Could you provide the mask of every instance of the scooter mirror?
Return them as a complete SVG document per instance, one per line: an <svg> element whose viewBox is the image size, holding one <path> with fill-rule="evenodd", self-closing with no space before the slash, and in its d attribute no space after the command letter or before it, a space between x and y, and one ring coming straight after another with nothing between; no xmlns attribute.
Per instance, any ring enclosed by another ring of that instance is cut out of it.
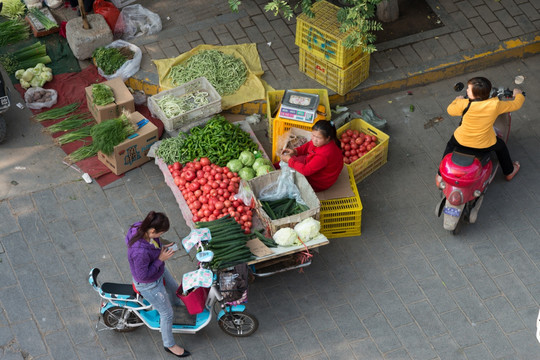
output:
<svg viewBox="0 0 540 360"><path fill-rule="evenodd" d="M454 90L457 92L459 92L463 90L464 88L464 84L461 82L459 82L454 85Z"/></svg>

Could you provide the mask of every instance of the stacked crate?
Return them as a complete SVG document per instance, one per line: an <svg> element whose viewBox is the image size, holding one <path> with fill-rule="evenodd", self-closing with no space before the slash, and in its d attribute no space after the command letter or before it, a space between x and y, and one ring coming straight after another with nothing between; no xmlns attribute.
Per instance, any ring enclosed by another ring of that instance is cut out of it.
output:
<svg viewBox="0 0 540 360"><path fill-rule="evenodd" d="M344 95L369 77L370 54L365 54L360 47L348 50L344 45L344 40L351 32L340 33L337 17L338 7L325 1L318 1L311 6L315 16L311 18L304 13L297 17L295 44L300 47L299 58L299 67L300 71L339 94Z"/></svg>

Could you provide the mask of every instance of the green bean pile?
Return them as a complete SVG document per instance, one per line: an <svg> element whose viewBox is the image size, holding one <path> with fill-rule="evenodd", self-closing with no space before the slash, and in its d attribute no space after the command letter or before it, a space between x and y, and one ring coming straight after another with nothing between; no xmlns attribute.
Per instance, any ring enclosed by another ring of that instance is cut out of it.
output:
<svg viewBox="0 0 540 360"><path fill-rule="evenodd" d="M208 104L209 103L208 96L209 96L208 92L196 91L196 92L187 94L180 97L172 95L166 95L160 98L156 101L158 105L162 110L166 117L170 119L177 116L198 108Z"/></svg>
<svg viewBox="0 0 540 360"><path fill-rule="evenodd" d="M177 161L183 164L192 161L197 158L208 157L211 162L222 167L226 165L230 160L239 158L241 152L245 150L252 151L259 150L258 146L252 139L249 134L244 131L237 125L232 124L220 115L214 115L206 125L192 128L185 138L178 138L166 139L161 142L157 152L157 156L163 159L167 164L171 164Z"/></svg>
<svg viewBox="0 0 540 360"><path fill-rule="evenodd" d="M204 76L214 87L221 96L234 94L244 83L247 78L247 69L243 61L231 55L225 54L217 50L205 50L191 57L183 63L172 67L169 74L173 85L178 86L199 77Z"/></svg>

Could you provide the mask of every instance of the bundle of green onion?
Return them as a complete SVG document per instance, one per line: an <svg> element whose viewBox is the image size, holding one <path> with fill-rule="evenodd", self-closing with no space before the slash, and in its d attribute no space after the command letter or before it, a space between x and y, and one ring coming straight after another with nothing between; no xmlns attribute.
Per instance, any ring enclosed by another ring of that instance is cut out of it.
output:
<svg viewBox="0 0 540 360"><path fill-rule="evenodd" d="M29 26L20 18L8 20L0 23L0 46L4 46L10 44L29 38Z"/></svg>
<svg viewBox="0 0 540 360"><path fill-rule="evenodd" d="M114 93L111 87L102 83L97 84L92 84L92 95L94 104L101 106L107 105L115 101Z"/></svg>
<svg viewBox="0 0 540 360"><path fill-rule="evenodd" d="M118 118L106 120L93 126L91 130L91 134L93 141L93 145L95 149L102 152L107 155L112 154L115 146L127 139L127 137L135 133L135 128L126 115L127 114L123 114Z"/></svg>
<svg viewBox="0 0 540 360"><path fill-rule="evenodd" d="M6 54L0 55L0 62L4 67L4 68L9 74L13 74L16 70L21 69L34 68L38 63L47 64L52 61L46 52L46 45L42 44L39 41L33 44L16 51L10 54Z"/></svg>
<svg viewBox="0 0 540 360"><path fill-rule="evenodd" d="M205 50L194 55L183 63L172 67L168 76L171 78L173 85L177 86L197 78L203 76L210 82L221 96L234 94L243 85L247 79L247 69L242 60L232 55L228 55L218 50Z"/></svg>
<svg viewBox="0 0 540 360"><path fill-rule="evenodd" d="M68 117L64 120L50 126L46 128L46 131L52 134L63 131L67 131L79 128L85 124L94 120L90 113L84 113L80 114L75 114Z"/></svg>
<svg viewBox="0 0 540 360"><path fill-rule="evenodd" d="M74 103L58 108L54 108L50 110L43 112L33 116L33 119L38 121L53 120L60 119L65 117L79 108L80 103Z"/></svg>
<svg viewBox="0 0 540 360"><path fill-rule="evenodd" d="M59 26L58 25L58 24L47 16L40 10L36 8L31 8L29 11L30 15L31 14L42 24L45 29L45 30L49 30Z"/></svg>
<svg viewBox="0 0 540 360"><path fill-rule="evenodd" d="M89 125L91 126L85 126L81 128L75 130L62 135L54 139L55 143L59 145L64 145L75 141L85 139L83 138L90 137L91 135L91 130L93 125Z"/></svg>

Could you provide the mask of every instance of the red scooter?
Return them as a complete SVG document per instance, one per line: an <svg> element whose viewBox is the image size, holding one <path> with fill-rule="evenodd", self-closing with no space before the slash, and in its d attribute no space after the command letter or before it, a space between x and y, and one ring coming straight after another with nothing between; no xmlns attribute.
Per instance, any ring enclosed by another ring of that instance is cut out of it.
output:
<svg viewBox="0 0 540 360"><path fill-rule="evenodd" d="M443 215L443 228L450 231L456 236L460 231L464 222L475 223L477 219L478 213L489 184L491 183L499 167L498 159L494 152L488 153L481 158L455 150L443 158L439 166L439 170L442 178L439 187L442 191L442 197L436 208L437 217ZM494 124L496 135L507 142L510 133L511 113L505 113L498 116ZM510 89L494 88L491 96L497 96L500 100L512 98L514 94ZM464 89L464 83L458 83L453 87L457 92Z"/></svg>

